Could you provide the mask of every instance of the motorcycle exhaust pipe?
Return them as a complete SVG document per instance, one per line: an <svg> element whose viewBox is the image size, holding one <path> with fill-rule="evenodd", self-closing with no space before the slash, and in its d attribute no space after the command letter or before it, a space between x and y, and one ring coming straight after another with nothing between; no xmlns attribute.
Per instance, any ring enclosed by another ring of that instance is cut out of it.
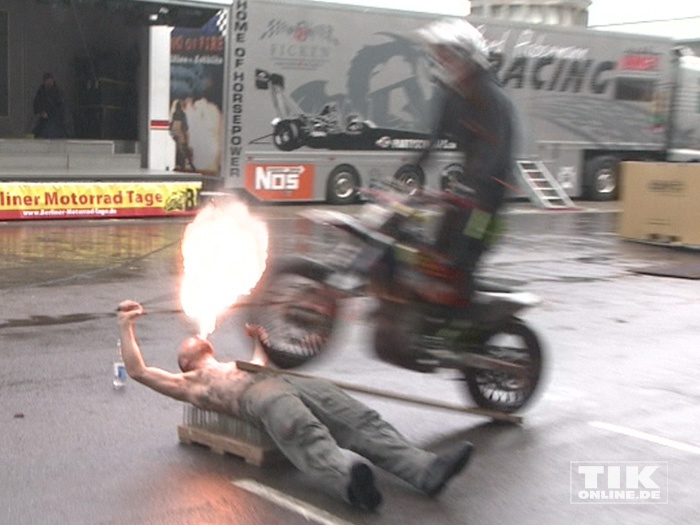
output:
<svg viewBox="0 0 700 525"><path fill-rule="evenodd" d="M519 375L526 375L528 371L528 366L483 355L471 353L458 354L448 350L428 350L425 362L432 362L433 366L437 367L450 368L461 370L467 368L471 368L489 370L496 370L513 373Z"/></svg>

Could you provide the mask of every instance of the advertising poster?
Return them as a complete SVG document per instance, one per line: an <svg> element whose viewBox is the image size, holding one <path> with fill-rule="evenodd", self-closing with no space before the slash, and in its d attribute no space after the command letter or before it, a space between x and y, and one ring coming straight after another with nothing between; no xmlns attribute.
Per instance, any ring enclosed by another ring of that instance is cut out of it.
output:
<svg viewBox="0 0 700 525"><path fill-rule="evenodd" d="M225 11L221 11L201 28L174 28L171 34L170 77L171 90L170 97L170 133L176 144L175 168L177 171L196 172L208 175L220 175L224 121L222 111L225 43Z"/></svg>
<svg viewBox="0 0 700 525"><path fill-rule="evenodd" d="M102 183L98 182L72 183L24 183L16 182L0 183L0 220L91 219L103 218L156 217L196 214L201 181L194 182L128 182Z"/></svg>

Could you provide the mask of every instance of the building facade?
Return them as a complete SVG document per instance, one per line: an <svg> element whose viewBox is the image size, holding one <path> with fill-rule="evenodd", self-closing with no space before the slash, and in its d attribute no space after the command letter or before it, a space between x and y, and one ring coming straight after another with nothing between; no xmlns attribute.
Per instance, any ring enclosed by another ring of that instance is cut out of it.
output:
<svg viewBox="0 0 700 525"><path fill-rule="evenodd" d="M511 20L521 22L568 26L588 27L588 9L592 0L471 0L471 14L475 16Z"/></svg>

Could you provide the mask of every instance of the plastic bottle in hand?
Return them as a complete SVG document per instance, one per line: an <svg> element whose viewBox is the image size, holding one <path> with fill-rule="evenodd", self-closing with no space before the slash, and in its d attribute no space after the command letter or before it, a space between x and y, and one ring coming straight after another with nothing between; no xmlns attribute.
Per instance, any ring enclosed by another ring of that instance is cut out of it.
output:
<svg viewBox="0 0 700 525"><path fill-rule="evenodd" d="M126 379L127 375L121 352L121 344L118 340L117 347L118 353L118 357L113 366L113 386L115 390L119 390L123 389L126 385Z"/></svg>

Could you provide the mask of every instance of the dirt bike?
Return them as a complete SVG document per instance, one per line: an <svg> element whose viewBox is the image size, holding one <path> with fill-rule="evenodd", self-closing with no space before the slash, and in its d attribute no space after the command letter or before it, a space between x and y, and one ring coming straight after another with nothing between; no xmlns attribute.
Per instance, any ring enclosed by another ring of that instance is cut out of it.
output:
<svg viewBox="0 0 700 525"><path fill-rule="evenodd" d="M330 210L313 210L303 214L310 220L348 232L355 241L336 248L334 256L323 262L302 256L284 256L272 260L250 298L260 306L252 309L251 324L256 326L270 361L280 368L297 368L323 353L338 322L339 301L348 297L371 296L378 306L373 313L375 354L382 360L407 369L425 373L446 369L457 370L477 407L511 413L522 409L536 392L542 371L543 352L539 337L518 315L522 310L537 304L540 300L535 295L484 281L475 281L469 298L465 299L462 289L453 285L460 272L440 253L430 249L430 238L444 226L444 193L423 194L420 206L407 205L408 198L383 191L372 193L373 202L365 203L358 217ZM387 277L387 266L392 268Z"/></svg>

